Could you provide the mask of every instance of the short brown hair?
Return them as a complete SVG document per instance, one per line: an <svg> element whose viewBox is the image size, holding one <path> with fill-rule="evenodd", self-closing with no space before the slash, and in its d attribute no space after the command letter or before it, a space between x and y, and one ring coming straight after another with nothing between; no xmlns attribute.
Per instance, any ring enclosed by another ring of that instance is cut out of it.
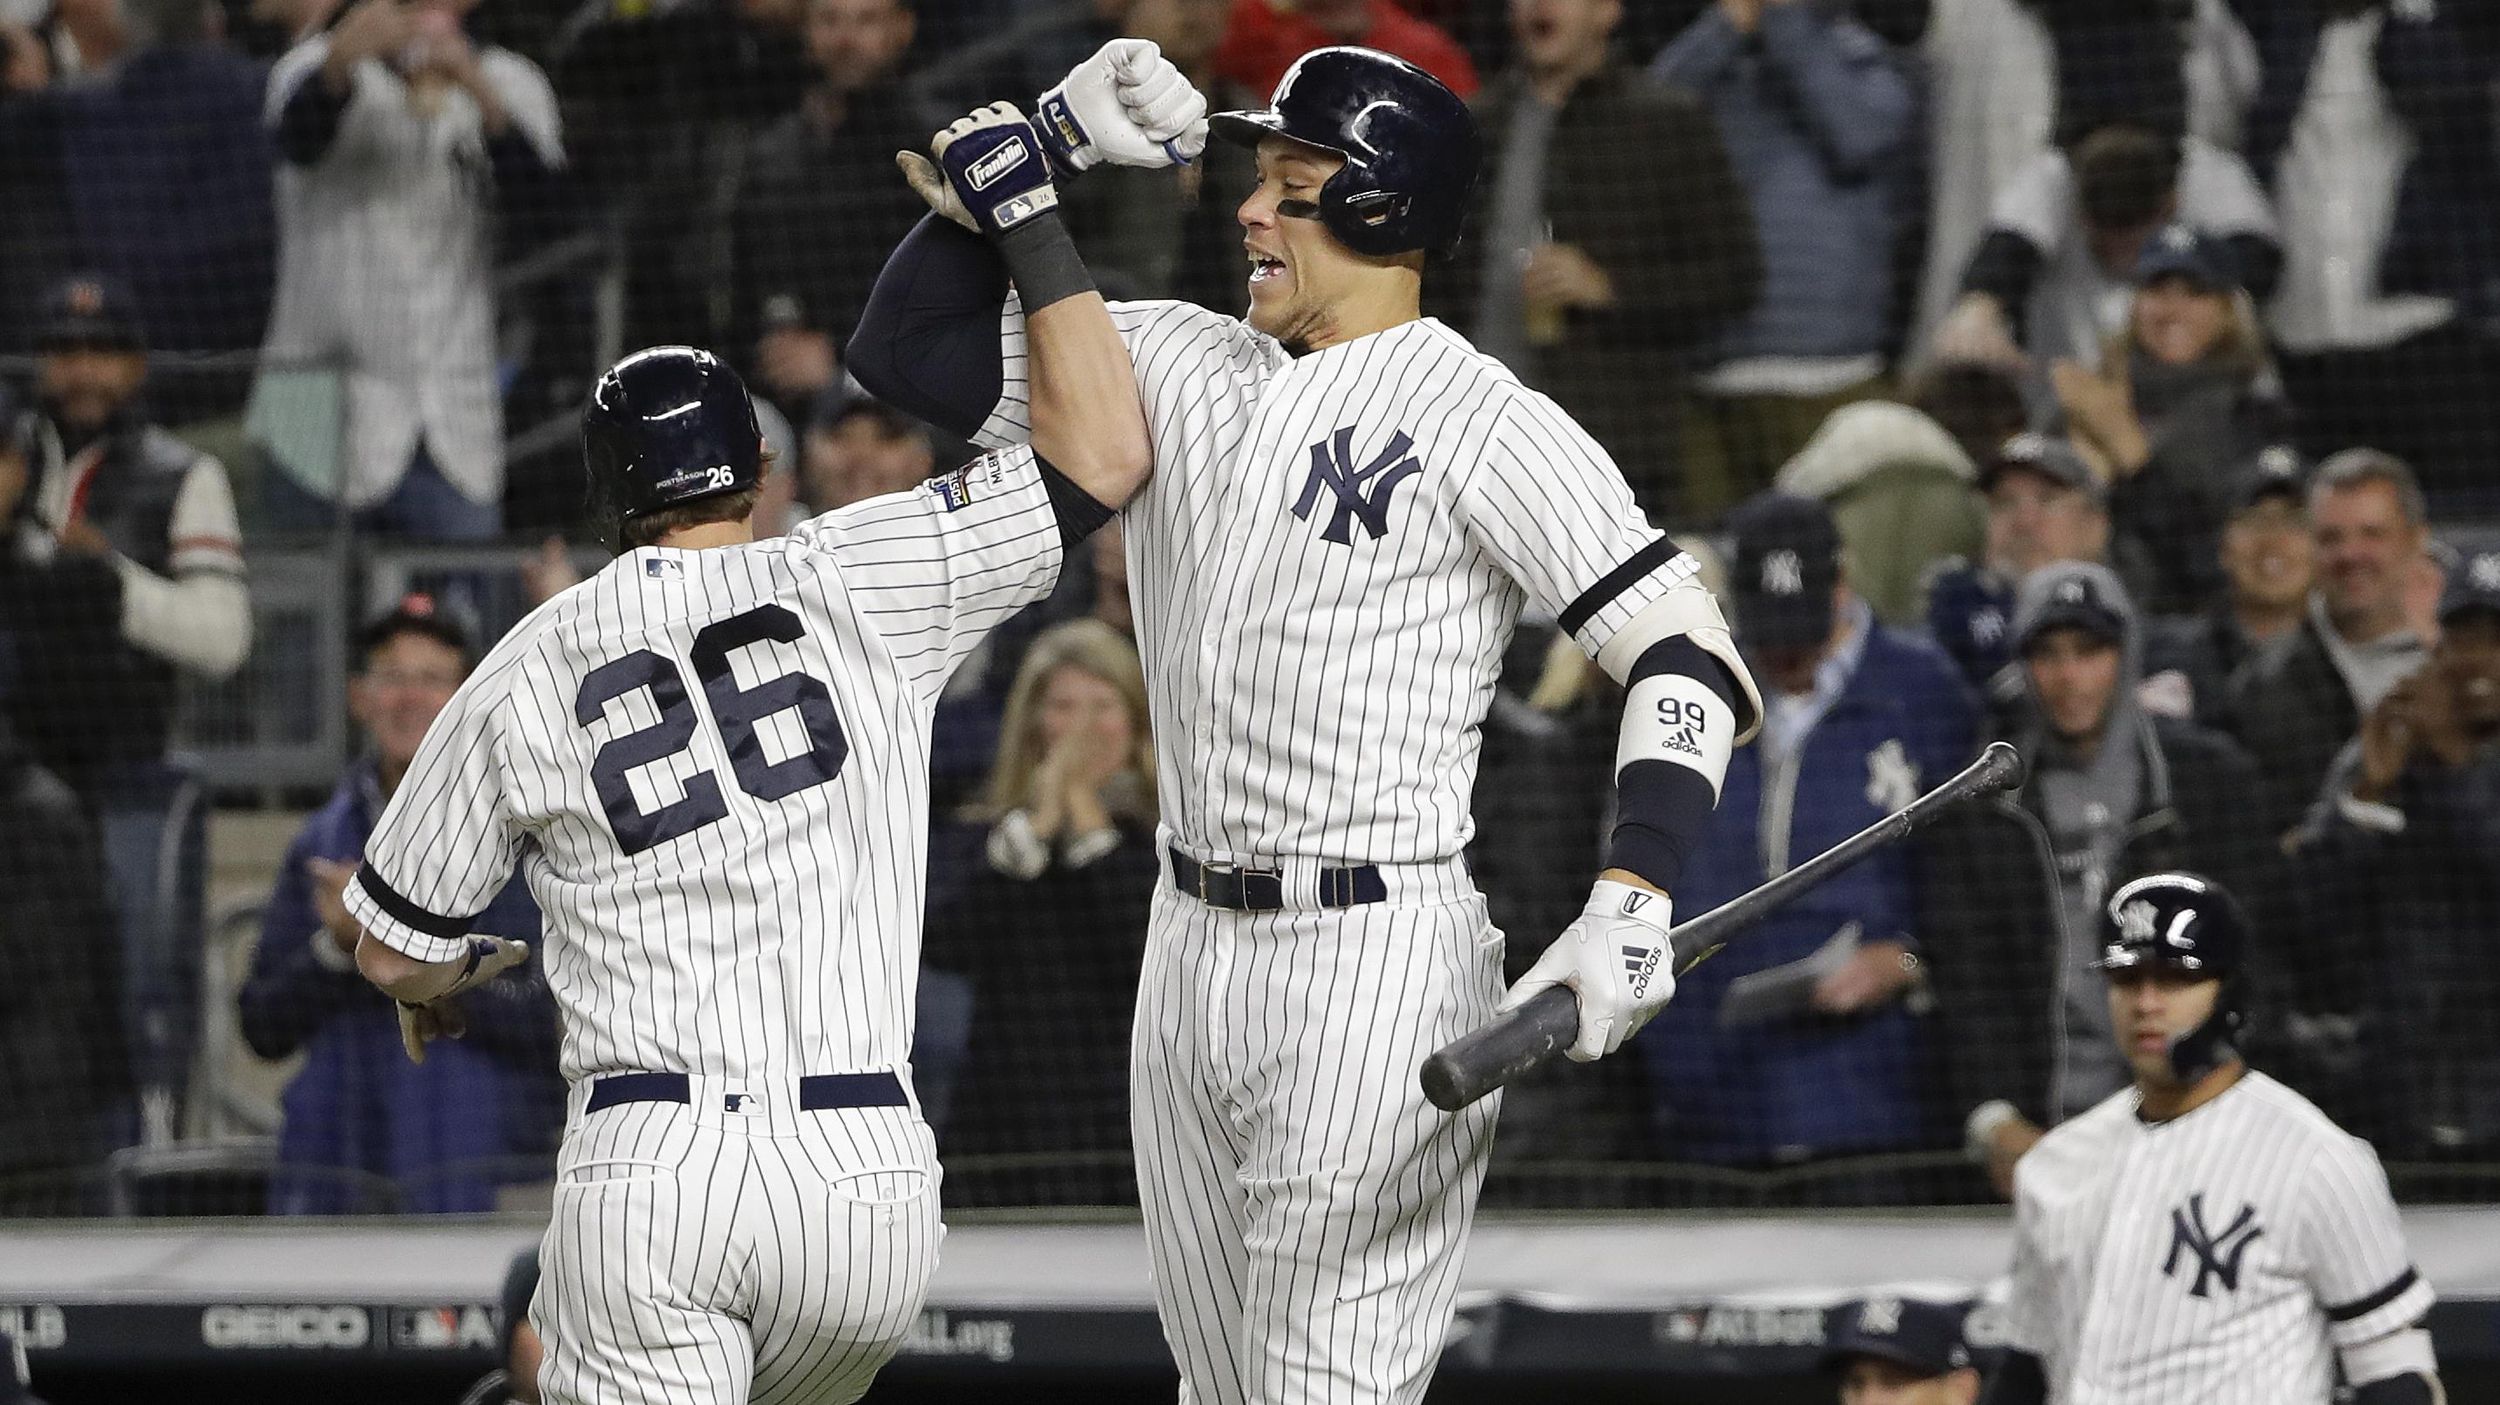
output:
<svg viewBox="0 0 2500 1405"><path fill-rule="evenodd" d="M2177 139L2147 128L2125 123L2113 123L2090 132L2077 143L2071 155L2075 186L2084 224L2095 231L2112 232L2134 229L2166 218L2176 192L2182 152Z"/></svg>
<svg viewBox="0 0 2500 1405"><path fill-rule="evenodd" d="M620 534L624 549L631 550L656 544L671 533L710 523L743 521L754 513L760 494L758 488L751 487L739 491L717 494L674 505L624 522Z"/></svg>

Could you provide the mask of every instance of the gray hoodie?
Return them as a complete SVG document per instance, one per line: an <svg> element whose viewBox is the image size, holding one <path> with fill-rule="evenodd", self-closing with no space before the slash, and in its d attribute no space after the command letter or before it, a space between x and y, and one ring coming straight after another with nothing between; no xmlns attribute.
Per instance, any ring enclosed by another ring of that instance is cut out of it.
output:
<svg viewBox="0 0 2500 1405"><path fill-rule="evenodd" d="M2065 948L2056 963L2067 1013L2066 1072L2056 1085L2067 1091L2060 1117L2080 1112L2126 1081L2129 1075L2110 1028L2103 980L2089 965L2098 956L2099 909L2133 822L2144 807L2149 765L2158 765L2148 719L2135 698L2143 671L2144 629L2133 604L2114 572L2096 563L2055 563L2032 573L2019 590L2013 619L2018 646L2041 626L2091 616L2116 621L2122 659L2100 745L2086 758L2036 720L2022 748L2033 760L2033 787L2057 866L2057 893ZM2036 718L2044 716L2026 668L2021 675Z"/></svg>

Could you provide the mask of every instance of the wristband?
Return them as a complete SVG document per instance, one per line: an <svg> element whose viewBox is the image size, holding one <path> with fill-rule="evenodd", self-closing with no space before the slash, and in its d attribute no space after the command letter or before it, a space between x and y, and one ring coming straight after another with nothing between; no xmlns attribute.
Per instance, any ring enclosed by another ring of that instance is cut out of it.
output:
<svg viewBox="0 0 2500 1405"><path fill-rule="evenodd" d="M994 241L1014 283L1027 316L1067 298L1095 291L1096 285L1062 219L1053 211L1037 215L995 236Z"/></svg>

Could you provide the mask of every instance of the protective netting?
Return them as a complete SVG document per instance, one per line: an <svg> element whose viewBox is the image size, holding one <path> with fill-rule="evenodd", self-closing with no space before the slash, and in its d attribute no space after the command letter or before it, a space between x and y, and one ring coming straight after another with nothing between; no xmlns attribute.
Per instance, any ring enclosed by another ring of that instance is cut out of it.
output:
<svg viewBox="0 0 2500 1405"><path fill-rule="evenodd" d="M2033 761L2032 783L1828 884L1704 966L1624 1056L1542 1073L1509 1093L1489 1197L1538 1206L1884 1204L1988 1199L1964 1121L1987 1102L2046 1126L2125 1080L2091 958L2102 897L2136 874L2182 866L2222 879L2249 909L2245 1051L2381 1149L2401 1197L2491 1200L2500 1179L2500 574L2499 9L2444 0L1639 0L587 0L0 1L0 386L6 386L0 748L0 1214L478 1210L545 1182L562 1109L544 981L515 975L471 1002L472 1035L417 1070L401 1057L388 1003L353 975L337 893L388 782L477 649L601 554L581 521L577 407L601 366L656 342L715 347L756 387L779 459L762 530L948 470L969 451L850 383L842 353L884 257L920 213L892 158L975 103L1032 97L1112 35L1152 37L1224 108L1253 103L1308 46L1351 37L1409 54L1476 102L1488 160L1465 243L1426 272L1426 308L1558 400L1616 457L1652 518L1703 557L1775 702L1677 896L1686 918L1757 885L1912 798L2002 736ZM955 680L941 714L916 1071L958 1205L1133 1204L1125 1105L1129 1017L1159 856L1123 564L1111 538ZM1578 911L1604 848L1621 693L1535 618L1514 639L1483 737L1471 863L1519 972ZM1067 219L1107 293L1242 308L1244 154L1222 146L1186 172L1096 171L1067 190ZM489 930L526 936L537 917L515 888ZM1823 506L1735 512L1770 489Z"/></svg>

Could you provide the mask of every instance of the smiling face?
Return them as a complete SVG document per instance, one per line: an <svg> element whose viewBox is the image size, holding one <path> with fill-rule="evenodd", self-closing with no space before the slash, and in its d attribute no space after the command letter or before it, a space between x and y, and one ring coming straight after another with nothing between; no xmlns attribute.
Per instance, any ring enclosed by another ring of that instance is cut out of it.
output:
<svg viewBox="0 0 2500 1405"><path fill-rule="evenodd" d="M2275 496L2258 502L2230 519L2221 537L2220 554L2234 604L2277 612L2297 607L2306 597L2315 579L2315 548L2306 514L2297 500Z"/></svg>
<svg viewBox="0 0 2500 1405"><path fill-rule="evenodd" d="M1244 230L1244 246L1250 264L1248 320L1254 328L1293 347L1316 346L1335 319L1335 309L1370 265L1338 242L1316 216L1322 185L1345 164L1342 156L1281 137L1267 137L1257 146L1258 186L1239 208L1237 217Z"/></svg>
<svg viewBox="0 0 2500 1405"><path fill-rule="evenodd" d="M460 686L468 667L460 652L423 633L411 631L393 635L369 654L364 671L350 682L350 712L371 737L385 777L403 773L412 761L426 732Z"/></svg>
<svg viewBox="0 0 2500 1405"><path fill-rule="evenodd" d="M2399 491L2384 481L2362 480L2324 488L2312 495L2311 512L2320 568L2320 584L2329 614L2347 636L2367 640L2400 626L2404 612L2404 594L2412 568L2424 552L2425 529L2409 521Z"/></svg>
<svg viewBox="0 0 2500 1405"><path fill-rule="evenodd" d="M2064 627L2046 630L2033 642L2023 658L2043 715L2060 738L2080 744L2096 739L2106 725L2116 693L2121 665L2121 651L2115 642L2080 628Z"/></svg>
<svg viewBox="0 0 2500 1405"><path fill-rule="evenodd" d="M2455 614L2443 626L2432 664L2444 674L2455 699L2457 718L2470 737L2487 739L2500 734L2500 612L2482 609Z"/></svg>
<svg viewBox="0 0 2500 1405"><path fill-rule="evenodd" d="M2174 366L2193 365L2217 349L2230 325L2232 306L2229 294L2203 290L2186 278L2173 275L2158 278L2138 289L2131 306L2131 330L2137 346L2156 362Z"/></svg>
<svg viewBox="0 0 2500 1405"><path fill-rule="evenodd" d="M1041 691L1036 725L1044 754L1074 735L1084 733L1094 746L1087 752L1103 769L1085 779L1098 783L1117 773L1136 750L1137 730L1124 695L1115 684L1073 665L1064 665L1054 672Z"/></svg>
<svg viewBox="0 0 2500 1405"><path fill-rule="evenodd" d="M2220 980L2167 966L2143 966L2108 972L2108 997L2113 1033L2140 1086L2171 1087L2178 1082L2169 1049L2177 1039L2196 1029L2213 1014L2221 988Z"/></svg>

